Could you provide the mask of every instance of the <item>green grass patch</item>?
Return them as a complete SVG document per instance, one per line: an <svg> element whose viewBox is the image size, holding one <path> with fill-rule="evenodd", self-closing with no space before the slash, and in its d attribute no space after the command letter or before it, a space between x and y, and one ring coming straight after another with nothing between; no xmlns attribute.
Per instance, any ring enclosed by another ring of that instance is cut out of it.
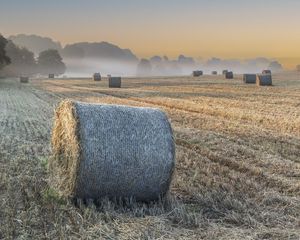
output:
<svg viewBox="0 0 300 240"><path fill-rule="evenodd" d="M50 187L49 187L42 192L42 197L45 202L50 203L56 203L61 205L65 205L66 204L66 200L62 197L59 194L56 190Z"/></svg>

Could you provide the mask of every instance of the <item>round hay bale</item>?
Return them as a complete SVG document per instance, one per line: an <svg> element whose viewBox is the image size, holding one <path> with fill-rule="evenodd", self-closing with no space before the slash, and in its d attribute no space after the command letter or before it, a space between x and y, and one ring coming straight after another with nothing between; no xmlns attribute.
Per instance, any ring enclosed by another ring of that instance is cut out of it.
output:
<svg viewBox="0 0 300 240"><path fill-rule="evenodd" d="M48 77L50 79L54 79L55 77L55 75L53 74L49 74Z"/></svg>
<svg viewBox="0 0 300 240"><path fill-rule="evenodd" d="M272 86L272 75L270 74L259 74L257 75L256 84L259 86Z"/></svg>
<svg viewBox="0 0 300 240"><path fill-rule="evenodd" d="M255 84L256 82L256 74L244 74L243 77L243 82L247 84Z"/></svg>
<svg viewBox="0 0 300 240"><path fill-rule="evenodd" d="M77 102L67 100L60 103L56 111L54 126L52 136L52 144L53 154L49 166L51 174L52 183L61 195L82 199L99 199L104 197L113 198L134 198L138 201L153 201L165 196L169 188L175 164L175 146L171 126L165 114L158 109L129 107L125 106L92 104Z"/></svg>
<svg viewBox="0 0 300 240"><path fill-rule="evenodd" d="M94 73L93 78L94 81L101 81L101 74L99 73Z"/></svg>
<svg viewBox="0 0 300 240"><path fill-rule="evenodd" d="M225 74L228 73L228 70L223 70L222 73L223 75L227 75Z"/></svg>
<svg viewBox="0 0 300 240"><path fill-rule="evenodd" d="M228 79L233 79L234 77L233 72L228 72L225 74L225 78Z"/></svg>
<svg viewBox="0 0 300 240"><path fill-rule="evenodd" d="M216 71L212 71L212 75L217 75L219 73Z"/></svg>
<svg viewBox="0 0 300 240"><path fill-rule="evenodd" d="M271 70L264 70L263 69L262 74L272 74Z"/></svg>
<svg viewBox="0 0 300 240"><path fill-rule="evenodd" d="M198 71L193 71L193 75L192 73L193 77L198 77L203 75L203 71L202 71L196 70Z"/></svg>
<svg viewBox="0 0 300 240"><path fill-rule="evenodd" d="M23 83L29 83L29 77L20 77L20 82Z"/></svg>
<svg viewBox="0 0 300 240"><path fill-rule="evenodd" d="M109 77L109 88L121 88L121 77Z"/></svg>

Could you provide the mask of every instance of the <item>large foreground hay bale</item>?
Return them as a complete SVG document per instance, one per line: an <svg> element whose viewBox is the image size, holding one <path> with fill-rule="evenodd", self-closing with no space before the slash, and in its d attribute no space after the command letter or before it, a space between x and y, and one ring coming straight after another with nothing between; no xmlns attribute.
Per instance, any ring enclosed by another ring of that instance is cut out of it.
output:
<svg viewBox="0 0 300 240"><path fill-rule="evenodd" d="M96 81L101 81L101 74L99 73L94 73L93 76L93 80Z"/></svg>
<svg viewBox="0 0 300 240"><path fill-rule="evenodd" d="M203 75L203 71L196 70L198 71L193 71L192 75L194 76L192 77L198 77Z"/></svg>
<svg viewBox="0 0 300 240"><path fill-rule="evenodd" d="M121 88L121 77L110 77L108 78L109 84L109 88Z"/></svg>
<svg viewBox="0 0 300 240"><path fill-rule="evenodd" d="M256 80L256 84L259 86L272 86L272 75L270 74L258 74Z"/></svg>
<svg viewBox="0 0 300 240"><path fill-rule="evenodd" d="M29 77L20 77L20 82L23 83L28 83L29 81Z"/></svg>
<svg viewBox="0 0 300 240"><path fill-rule="evenodd" d="M62 195L83 199L97 199L105 197L114 198L123 198L132 197L140 201L149 201L156 200L165 195L169 188L175 163L175 148L171 126L165 114L158 109L146 108L140 108L112 105L104 105L75 102L67 100L62 102L57 108L52 138L53 157L50 162L50 170L52 178L52 182Z"/></svg>
<svg viewBox="0 0 300 240"><path fill-rule="evenodd" d="M233 72L226 72L225 77L227 79L233 79L234 77Z"/></svg>
<svg viewBox="0 0 300 240"><path fill-rule="evenodd" d="M244 74L243 77L243 82L247 84L255 84L256 82L256 74Z"/></svg>

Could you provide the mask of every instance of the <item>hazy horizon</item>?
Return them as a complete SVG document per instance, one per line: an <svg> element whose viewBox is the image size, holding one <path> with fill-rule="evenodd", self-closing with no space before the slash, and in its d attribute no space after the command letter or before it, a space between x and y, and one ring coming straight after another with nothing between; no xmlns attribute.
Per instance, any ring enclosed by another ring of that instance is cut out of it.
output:
<svg viewBox="0 0 300 240"><path fill-rule="evenodd" d="M140 58L144 57L148 58L155 55L166 55L173 59L182 53L195 59L217 57L227 59L246 59L258 57L265 57L279 60L286 68L294 68L296 64L300 63L300 49L298 45L300 38L300 33L296 31L300 16L297 11L300 7L300 2L277 0L267 0L263 2L256 0L250 2L233 0L227 1L216 0L208 2L204 1L188 0L183 2L178 0L166 1L162 2L157 0L151 1L130 0L125 2L120 0L105 1L93 0L85 1L81 0L47 1L30 0L22 2L15 0L1 3L0 16L1 27L0 32L6 37L23 33L49 37L64 44L79 42L95 42L106 41L124 48L130 49Z"/></svg>

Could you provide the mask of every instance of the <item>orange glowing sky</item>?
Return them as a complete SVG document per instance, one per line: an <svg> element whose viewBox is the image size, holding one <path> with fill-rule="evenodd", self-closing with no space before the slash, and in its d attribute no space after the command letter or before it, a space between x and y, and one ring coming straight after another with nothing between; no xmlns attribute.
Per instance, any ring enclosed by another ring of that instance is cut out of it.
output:
<svg viewBox="0 0 300 240"><path fill-rule="evenodd" d="M0 33L7 37L18 33L33 34L50 37L64 44L82 41L94 42L99 41L107 41L118 45L123 48L129 48L140 57L149 57L155 55L166 55L173 57L183 54L197 58L208 58L214 56L224 58L249 58L260 56L279 59L286 67L293 68L300 60L300 32L299 28L300 18L300 1L292 0L254 0L250 1L242 0L215 0L211 1L201 0L154 0L150 1L142 0L69 0L61 1L29 0L25 1L11 0L1 4L0 11Z"/></svg>

